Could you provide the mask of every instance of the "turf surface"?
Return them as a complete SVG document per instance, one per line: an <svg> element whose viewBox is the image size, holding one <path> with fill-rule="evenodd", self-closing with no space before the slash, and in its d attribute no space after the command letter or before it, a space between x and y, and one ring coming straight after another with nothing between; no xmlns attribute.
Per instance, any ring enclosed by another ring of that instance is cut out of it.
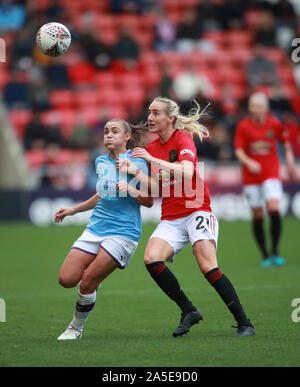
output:
<svg viewBox="0 0 300 387"><path fill-rule="evenodd" d="M55 226L40 228L27 224L0 224L1 246L0 277L0 297L6 301L6 322L0 322L0 366L50 366L145 367L260 366L300 366L300 324L292 321L292 300L300 297L300 253L299 220L286 218L284 222L284 233L281 244L281 251L287 261L286 267L260 268L259 254L250 234L250 225L246 222L220 222L219 246L218 251L219 266L234 284L246 311L258 331L255 337L232 339L234 320L214 290L200 273L190 247L182 250L171 267L185 291L204 316L204 321L193 327L188 335L174 339L171 334L178 324L180 317L178 307L165 296L146 272L143 262L143 253L146 242L155 225L144 225L143 237L132 261L126 270L118 270L109 277L98 292L96 306L86 324L82 340L73 342L57 341L57 336L64 330L71 319L74 310L77 289L65 289L59 286L57 280L59 269L72 243L80 234L84 227L72 226Z"/></svg>

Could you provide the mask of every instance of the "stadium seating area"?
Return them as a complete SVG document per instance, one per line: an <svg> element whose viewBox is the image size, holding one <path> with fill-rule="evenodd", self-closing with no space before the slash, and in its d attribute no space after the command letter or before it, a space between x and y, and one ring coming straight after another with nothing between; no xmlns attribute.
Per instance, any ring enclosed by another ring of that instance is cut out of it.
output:
<svg viewBox="0 0 300 387"><path fill-rule="evenodd" d="M291 128L295 153L300 158L300 74L298 65L291 60L291 41L300 34L300 14L296 2L285 0L277 2L249 0L241 1L205 0L57 0L33 0L25 2L12 0L0 5L0 12L11 12L11 23L1 27L0 35L5 41L8 61L0 64L0 89L7 108L9 119L24 147L30 168L36 173L36 184L52 184L59 188L85 186L88 178L70 184L70 179L49 178L54 159L56 165L77 165L81 168L88 167L100 148L104 121L115 116L135 122L145 120L147 103L156 95L165 95L177 100L185 112L190 108L192 98L197 98L203 107L211 100L211 117L207 122L212 134L211 142L197 145L200 159L226 162L234 160L232 142L236 122L246 113L247 97L255 90L262 90L270 97L272 110ZM67 25L72 33L72 44L69 52L60 58L48 58L38 52L34 40L39 26L49 21L58 21ZM255 72L264 66L268 66L259 75Z"/></svg>

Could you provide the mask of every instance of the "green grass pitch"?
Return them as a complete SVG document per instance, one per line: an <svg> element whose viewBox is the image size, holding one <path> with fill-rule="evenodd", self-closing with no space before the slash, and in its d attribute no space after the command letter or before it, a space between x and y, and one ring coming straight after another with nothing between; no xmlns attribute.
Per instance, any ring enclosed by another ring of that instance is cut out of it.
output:
<svg viewBox="0 0 300 387"><path fill-rule="evenodd" d="M55 340L64 330L72 317L78 289L65 289L59 286L57 280L60 267L73 241L80 235L84 227L72 226L55 226L40 228L27 224L0 224L1 245L0 276L0 297L6 301L6 322L0 322L0 366L82 366L113 367L117 366L132 367L187 367L282 366L300 366L300 323L292 322L292 300L300 297L300 252L299 219L285 218L280 251L287 261L286 267L260 268L259 254L251 235L249 222L220 222L218 256L219 266L234 284L245 310L256 327L257 333L256 337L233 338L235 321L214 290L205 279L198 268L190 246L181 251L171 268L187 294L204 315L204 321L193 327L188 335L174 339L171 334L178 324L180 317L180 312L176 305L165 296L146 272L143 262L143 253L146 242L155 225L144 225L143 237L132 261L126 270L118 270L109 277L98 292L96 305L86 324L82 339L74 342L64 342Z"/></svg>

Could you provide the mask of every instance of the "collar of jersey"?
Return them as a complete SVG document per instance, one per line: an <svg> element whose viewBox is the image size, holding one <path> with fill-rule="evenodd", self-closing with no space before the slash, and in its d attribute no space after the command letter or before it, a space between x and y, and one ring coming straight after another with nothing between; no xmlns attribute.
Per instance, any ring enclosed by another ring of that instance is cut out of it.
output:
<svg viewBox="0 0 300 387"><path fill-rule="evenodd" d="M121 158L126 158L128 157L123 157L121 156L125 156L125 155L130 157L130 156L132 152L132 151L133 150L129 149L124 153L119 155L118 157ZM117 158L113 159L111 158L109 153L107 153L107 156L110 161L114 163L115 163Z"/></svg>

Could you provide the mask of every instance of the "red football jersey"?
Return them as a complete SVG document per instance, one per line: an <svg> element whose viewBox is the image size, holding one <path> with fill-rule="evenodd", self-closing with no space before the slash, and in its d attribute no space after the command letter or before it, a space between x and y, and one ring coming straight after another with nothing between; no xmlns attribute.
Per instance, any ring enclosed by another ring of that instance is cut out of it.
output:
<svg viewBox="0 0 300 387"><path fill-rule="evenodd" d="M183 131L176 129L166 143L161 143L159 137L147 145L146 149L153 157L169 162L179 162L186 160L193 162L195 170L192 180L184 180L179 176L165 172L154 165L150 165L151 171L151 177L159 177L160 187L160 193L162 197L162 209L161 220L168 220L175 219L187 216L194 212L199 211L211 212L209 192L208 188L199 173L197 162L197 153L195 144L192 138Z"/></svg>
<svg viewBox="0 0 300 387"><path fill-rule="evenodd" d="M234 149L243 149L247 156L261 164L261 172L258 174L251 173L245 165L242 165L242 176L244 185L253 184L260 184L267 179L272 178L279 178L279 169L280 165L276 142L277 140L283 143L289 140L289 132L274 115L268 115L264 123L260 125L255 124L249 116L238 123L236 130L234 144Z"/></svg>

